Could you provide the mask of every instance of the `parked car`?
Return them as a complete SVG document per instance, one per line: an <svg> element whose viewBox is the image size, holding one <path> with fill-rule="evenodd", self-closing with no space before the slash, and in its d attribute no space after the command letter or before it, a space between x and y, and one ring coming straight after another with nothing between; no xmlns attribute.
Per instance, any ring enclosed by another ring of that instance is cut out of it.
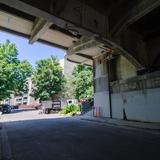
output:
<svg viewBox="0 0 160 160"><path fill-rule="evenodd" d="M10 105L11 107L11 109L18 109L18 105Z"/></svg>
<svg viewBox="0 0 160 160"><path fill-rule="evenodd" d="M7 104L5 104L1 105L0 109L1 107L1 112L4 113L10 113L11 111L11 106Z"/></svg>
<svg viewBox="0 0 160 160"><path fill-rule="evenodd" d="M2 115L2 106L0 104L0 115Z"/></svg>

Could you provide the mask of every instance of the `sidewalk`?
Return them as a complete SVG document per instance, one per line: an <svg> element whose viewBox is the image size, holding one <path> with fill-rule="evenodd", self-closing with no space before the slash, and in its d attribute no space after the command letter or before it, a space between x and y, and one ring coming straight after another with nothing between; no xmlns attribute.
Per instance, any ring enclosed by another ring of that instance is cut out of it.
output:
<svg viewBox="0 0 160 160"><path fill-rule="evenodd" d="M82 120L85 120L97 122L114 125L120 126L124 126L129 127L142 129L153 130L159 131L160 133L160 123L152 123L142 122L128 121L117 119L115 119L95 117L83 115L84 116L80 116L81 121Z"/></svg>

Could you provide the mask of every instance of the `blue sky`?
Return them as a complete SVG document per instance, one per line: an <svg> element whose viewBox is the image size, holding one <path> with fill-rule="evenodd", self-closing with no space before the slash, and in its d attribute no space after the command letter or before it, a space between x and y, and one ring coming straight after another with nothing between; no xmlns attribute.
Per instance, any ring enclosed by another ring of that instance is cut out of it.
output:
<svg viewBox="0 0 160 160"><path fill-rule="evenodd" d="M32 45L28 43L28 39L22 37L7 33L8 32L1 32L0 30L0 43L6 42L4 41L7 39L11 41L9 42L15 43L17 47L19 55L18 56L19 59L22 60L26 59L27 60L34 66L35 66L35 62L38 60L50 57L50 55L54 55L58 57L58 59L63 59L65 52L65 51L58 48L52 47L48 45L43 44L38 42L36 42L33 44Z"/></svg>

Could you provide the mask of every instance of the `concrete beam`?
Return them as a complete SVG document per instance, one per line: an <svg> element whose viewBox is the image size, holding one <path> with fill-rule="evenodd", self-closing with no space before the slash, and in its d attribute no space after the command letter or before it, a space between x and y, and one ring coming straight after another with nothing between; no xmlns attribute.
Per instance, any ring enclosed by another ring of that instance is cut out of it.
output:
<svg viewBox="0 0 160 160"><path fill-rule="evenodd" d="M4 4L8 6L16 9L26 13L30 15L41 17L48 21L53 22L54 24L71 32L76 32L79 34L89 36L98 35L106 37L106 16L98 12L94 9L90 7L79 1L71 0L67 1L67 3L63 0L55 0L49 1L44 2L49 4L47 4L43 5L42 1L39 2L39 4L33 3L30 1L10 0L0 0L0 3ZM39 10L39 5L42 8L40 9Z"/></svg>
<svg viewBox="0 0 160 160"><path fill-rule="evenodd" d="M142 1L138 1L140 2L134 6L133 9L127 11L129 12L127 13L122 17L119 17L119 21L117 22L116 23L112 29L111 28L111 32L112 36L116 36L117 35L126 28L130 25L132 24L147 14L152 11L156 8L160 6L160 0L140 0Z"/></svg>
<svg viewBox="0 0 160 160"><path fill-rule="evenodd" d="M14 34L18 36L21 36L26 38L29 39L31 34L31 31L33 27L33 22L19 17L14 15L13 15L3 12L0 11L0 30ZM46 33L42 35L41 39L38 39L38 41L43 43L47 45L49 45L60 48L66 50L67 50L70 45L71 45L74 40L76 41L76 39L66 35L58 31L50 29L49 29L45 32Z"/></svg>
<svg viewBox="0 0 160 160"><path fill-rule="evenodd" d="M37 17L33 25L32 31L31 32L31 36L29 40L29 43L32 44L36 41L41 38L41 37L49 28L52 24L51 22L48 22L42 18Z"/></svg>
<svg viewBox="0 0 160 160"><path fill-rule="evenodd" d="M75 53L79 56L81 56L87 59L92 60L93 60L93 57L91 56L85 55L87 54L79 53Z"/></svg>
<svg viewBox="0 0 160 160"><path fill-rule="evenodd" d="M140 69L144 69L144 67L141 63L137 61L137 59L132 56L129 52L125 50L120 46L113 42L107 39L102 39L96 38L96 40L104 44L107 44L109 47L110 48L114 51L118 52L119 53L125 57L129 62L130 60L130 64L131 62L136 68L140 70Z"/></svg>

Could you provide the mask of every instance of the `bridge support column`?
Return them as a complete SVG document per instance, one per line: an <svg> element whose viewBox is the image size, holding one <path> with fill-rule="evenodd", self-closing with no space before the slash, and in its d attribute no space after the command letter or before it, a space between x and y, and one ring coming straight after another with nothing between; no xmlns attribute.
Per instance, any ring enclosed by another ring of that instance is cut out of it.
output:
<svg viewBox="0 0 160 160"><path fill-rule="evenodd" d="M109 81L108 75L107 64L104 56L102 56L95 59L94 60L94 106L100 108L100 116L103 117L111 117L111 110L110 101L109 92L108 79Z"/></svg>

